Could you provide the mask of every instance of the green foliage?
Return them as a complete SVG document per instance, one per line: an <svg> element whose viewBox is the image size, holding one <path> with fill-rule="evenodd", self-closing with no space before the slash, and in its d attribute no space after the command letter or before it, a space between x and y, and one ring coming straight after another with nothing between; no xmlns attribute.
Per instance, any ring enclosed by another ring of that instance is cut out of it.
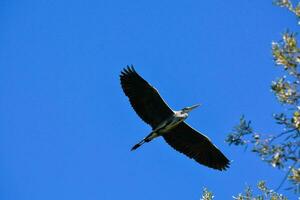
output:
<svg viewBox="0 0 300 200"><path fill-rule="evenodd" d="M200 200L213 200L214 196L213 196L212 192L208 191L206 187L205 189L204 187L202 196Z"/></svg>
<svg viewBox="0 0 300 200"><path fill-rule="evenodd" d="M263 161L265 161L271 165L280 169L289 168L293 166L299 165L299 140L299 132L294 128L276 135L264 135L259 133L253 132L253 130L250 126L250 121L247 121L243 116L240 120L240 124L236 126L233 130L233 132L228 135L226 141L229 145L244 146L251 146L251 151L256 153ZM283 115L275 116L275 118L287 127L287 118ZM280 138L284 136L284 139ZM289 119L292 121L294 119Z"/></svg>
<svg viewBox="0 0 300 200"><path fill-rule="evenodd" d="M239 125L235 126L233 131L234 132L228 135L226 140L225 141L230 145L234 144L235 145L245 145L250 141L245 140L245 137L243 136L249 135L253 133L252 129L250 126L251 121L246 121L244 117L243 115L240 120L240 121Z"/></svg>
<svg viewBox="0 0 300 200"><path fill-rule="evenodd" d="M285 108L283 112L273 115L275 122L283 127L280 133L266 134L255 132L251 126L251 122L247 120L242 116L238 125L234 127L232 132L227 136L226 141L229 145L243 146L246 148L250 147L251 151L257 154L263 161L276 168L287 171L286 175L278 187L279 189L287 178L291 186L287 189L293 189L295 193L300 193L300 107L299 103L300 97L300 74L299 70L300 58L300 48L298 47L297 34L287 31L282 35L282 39L277 42L272 42L272 53L275 64L283 69L284 75L271 83L271 90L274 94L281 105ZM253 190L248 186L244 192L233 198L237 200L287 200L287 198L273 190L267 187L265 181L261 181L257 184L258 194L254 194ZM275 0L274 4L278 6L286 8L296 16L300 26L300 2L295 5L289 0ZM204 189L202 200L211 200L213 197L212 193Z"/></svg>
<svg viewBox="0 0 300 200"><path fill-rule="evenodd" d="M234 144L235 145L246 146L251 145L251 150L256 153L262 160L267 162L272 166L281 169L288 169L288 177L291 182L293 189L297 192L299 192L300 182L300 148L300 108L299 104L300 94L299 88L300 84L300 75L298 67L300 62L300 51L295 33L285 32L282 37L281 41L272 43L272 52L275 64L283 68L285 75L277 80L272 82L271 89L280 103L284 106L288 107L288 112L276 114L274 116L276 123L283 126L283 131L280 133L269 135L254 132L250 125L250 120L248 123L243 116L241 119L239 125L234 128L232 133L229 134L226 141L230 145ZM291 11L296 14L299 19L300 13L300 4L294 7L289 0L279 0L275 2L279 6L288 8Z"/></svg>
<svg viewBox="0 0 300 200"><path fill-rule="evenodd" d="M237 197L233 197L233 199L240 200L268 200L266 199L273 200L286 200L288 199L281 194L279 194L274 191L267 188L266 184L264 181L260 181L257 185L257 189L258 189L260 194L257 195L253 194L253 192L250 187L247 187L244 192L245 193L239 193Z"/></svg>
<svg viewBox="0 0 300 200"><path fill-rule="evenodd" d="M251 187L246 187L246 188L243 193L238 194L237 196L233 196L233 199L238 200L288 200L286 197L281 194L278 193L273 190L269 189L266 185L265 181L261 181L257 183L258 194L254 194L253 189L252 191ZM202 196L200 200L213 200L214 196L213 196L212 192L208 191L207 188L204 188Z"/></svg>
<svg viewBox="0 0 300 200"><path fill-rule="evenodd" d="M297 5L293 5L292 1L288 0L275 0L274 3L274 4L279 6L282 7L286 8L297 16L298 20L300 20L300 4L298 1Z"/></svg>
<svg viewBox="0 0 300 200"><path fill-rule="evenodd" d="M250 147L252 152L256 153L262 160L274 167L287 171L286 179L289 179L291 185L289 189L293 189L296 193L300 193L300 107L299 103L300 97L300 74L299 70L300 56L300 49L298 46L297 33L286 32L282 35L282 39L277 42L272 42L272 54L276 65L283 69L283 76L272 82L271 86L271 90L275 95L280 104L285 108L284 112L274 114L274 119L276 123L282 126L282 132L270 134L264 134L255 132L251 126L251 123L242 116L239 123L227 137L226 142L231 145ZM259 182L258 189L264 194L256 197L253 197L251 189L247 188L244 193L239 195L236 199L287 199L282 196L265 187L265 182ZM300 23L300 2L295 7L290 0L276 0L274 3L279 6L286 8L296 15L299 25Z"/></svg>

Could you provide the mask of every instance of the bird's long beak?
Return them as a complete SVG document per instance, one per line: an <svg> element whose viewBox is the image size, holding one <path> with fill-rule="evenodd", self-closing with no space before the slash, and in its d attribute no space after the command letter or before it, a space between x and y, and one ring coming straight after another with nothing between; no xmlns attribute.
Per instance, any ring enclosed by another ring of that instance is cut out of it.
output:
<svg viewBox="0 0 300 200"><path fill-rule="evenodd" d="M197 104L195 105L194 105L190 107L189 108L190 111L200 106L202 104Z"/></svg>

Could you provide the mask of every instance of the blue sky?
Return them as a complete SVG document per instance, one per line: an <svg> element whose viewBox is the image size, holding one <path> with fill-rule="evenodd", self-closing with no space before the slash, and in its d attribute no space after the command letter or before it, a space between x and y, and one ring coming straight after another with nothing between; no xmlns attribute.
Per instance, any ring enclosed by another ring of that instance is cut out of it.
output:
<svg viewBox="0 0 300 200"><path fill-rule="evenodd" d="M262 162L256 156L237 147L230 147L223 141L243 114L252 121L256 131L268 133L282 130L273 122L272 113L284 110L276 101L269 87L272 80L281 75L281 70L273 65L270 47L272 41L280 39L281 33L288 28L298 30L294 16L285 10L272 5L272 1L250 0L212 1L168 1L164 0L140 1L109 1L97 0L83 1L75 0L57 1L41 0L23 1L0 1L0 96L0 198L4 200L18 200L87 199L92 200L133 199L199 199L203 188L207 187L214 192L216 199L227 199L243 190L246 185L255 185L258 180L266 180L274 188L278 186L284 174ZM134 152L129 151L132 145L148 133L151 129L136 116L120 87L119 72L128 64L133 64L140 74L158 89L170 106L175 109L201 102L203 106L192 113L186 121L210 137L214 142L232 161L231 168L225 172L216 171L200 165L173 150L160 138Z"/></svg>

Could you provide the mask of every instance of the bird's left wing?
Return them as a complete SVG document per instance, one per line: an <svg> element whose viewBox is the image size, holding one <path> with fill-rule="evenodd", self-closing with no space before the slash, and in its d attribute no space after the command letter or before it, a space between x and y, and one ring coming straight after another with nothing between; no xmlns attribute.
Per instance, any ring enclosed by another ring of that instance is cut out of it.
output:
<svg viewBox="0 0 300 200"><path fill-rule="evenodd" d="M138 74L132 66L131 67L127 66L121 73L120 77L121 83L122 88L125 94L128 98L133 108L142 120L151 125L153 129L157 127L161 122L165 120L173 114L173 112L164 101L161 97L157 90L153 87Z"/></svg>
<svg viewBox="0 0 300 200"><path fill-rule="evenodd" d="M193 159L199 163L214 169L222 170L226 170L229 166L229 161L224 155L208 138L197 131L184 122L181 122L180 124L172 129L168 132L162 135L168 144L178 151Z"/></svg>

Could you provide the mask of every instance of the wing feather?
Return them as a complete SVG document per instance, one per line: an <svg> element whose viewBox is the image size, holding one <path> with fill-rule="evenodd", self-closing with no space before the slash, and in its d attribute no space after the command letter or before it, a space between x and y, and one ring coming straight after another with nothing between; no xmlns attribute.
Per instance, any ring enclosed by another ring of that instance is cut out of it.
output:
<svg viewBox="0 0 300 200"><path fill-rule="evenodd" d="M194 129L184 122L182 122L177 126L169 132L163 135L164 138L167 143L176 150L184 154L190 158L195 160L195 161L208 167L220 170L226 170L229 166L229 161L224 155L209 139L209 138L203 135Z"/></svg>
<svg viewBox="0 0 300 200"><path fill-rule="evenodd" d="M157 90L153 87L138 74L132 66L131 67L127 66L121 73L120 78L122 88L125 94L129 99L131 105L140 118L148 124L152 126L153 129L159 125L162 121L166 119L173 114L173 112L164 101L159 94Z"/></svg>

